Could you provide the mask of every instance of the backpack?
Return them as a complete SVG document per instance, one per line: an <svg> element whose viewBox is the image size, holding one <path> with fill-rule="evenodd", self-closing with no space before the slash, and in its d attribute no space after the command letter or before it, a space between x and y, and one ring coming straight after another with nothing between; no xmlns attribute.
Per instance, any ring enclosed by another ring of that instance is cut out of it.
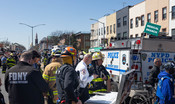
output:
<svg viewBox="0 0 175 104"><path fill-rule="evenodd" d="M59 101L60 100L62 100L64 96L65 92L64 91L64 78L65 80L64 76L66 75L64 75L67 68L69 67L68 64L65 64L63 65L59 68L57 69L56 74L56 83L58 94Z"/></svg>
<svg viewBox="0 0 175 104"><path fill-rule="evenodd" d="M161 78L158 82L156 94L157 97L159 97L159 99L165 100L165 98L162 93L161 90L161 89L163 82L164 79L169 79L171 82L172 80L173 79L167 76L165 76Z"/></svg>

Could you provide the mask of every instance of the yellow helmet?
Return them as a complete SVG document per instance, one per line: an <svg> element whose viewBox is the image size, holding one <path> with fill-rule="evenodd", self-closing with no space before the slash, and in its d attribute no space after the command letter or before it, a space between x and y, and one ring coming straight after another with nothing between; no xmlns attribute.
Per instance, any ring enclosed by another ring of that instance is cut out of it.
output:
<svg viewBox="0 0 175 104"><path fill-rule="evenodd" d="M92 60L96 60L101 59L103 60L104 56L101 52L95 52L92 56Z"/></svg>
<svg viewBox="0 0 175 104"><path fill-rule="evenodd" d="M13 53L10 53L10 56L13 56Z"/></svg>

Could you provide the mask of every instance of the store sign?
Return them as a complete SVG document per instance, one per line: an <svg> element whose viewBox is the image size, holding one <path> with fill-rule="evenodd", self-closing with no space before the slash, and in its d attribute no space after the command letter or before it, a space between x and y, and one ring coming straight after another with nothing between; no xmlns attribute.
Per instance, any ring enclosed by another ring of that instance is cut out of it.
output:
<svg viewBox="0 0 175 104"><path fill-rule="evenodd" d="M147 24L146 24L144 32L148 34L155 35L153 36L158 36L161 26L159 25L154 24L147 22Z"/></svg>

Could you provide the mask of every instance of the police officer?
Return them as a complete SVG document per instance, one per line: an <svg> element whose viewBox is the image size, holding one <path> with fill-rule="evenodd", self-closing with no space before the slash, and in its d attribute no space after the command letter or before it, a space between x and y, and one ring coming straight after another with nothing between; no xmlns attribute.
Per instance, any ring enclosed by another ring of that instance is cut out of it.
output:
<svg viewBox="0 0 175 104"><path fill-rule="evenodd" d="M98 77L92 80L90 86L89 90L89 94L92 94L92 96L94 92L110 92L111 88L110 90L111 86L110 88L111 83L110 85L110 79L109 74L103 65L102 66L103 60L103 56L101 52L97 52L93 54L92 59L92 66L94 70L94 73L98 75ZM104 83L105 80L107 83L107 87Z"/></svg>
<svg viewBox="0 0 175 104"><path fill-rule="evenodd" d="M34 62L33 58L32 60L33 55L31 51L29 52L25 52L21 55L20 60L20 62L16 65L7 71L5 75L5 88L9 95L9 104L44 104L44 101L43 92L48 92L49 87L48 86L44 79L43 79L41 74L39 70L37 70L32 66Z"/></svg>
<svg viewBox="0 0 175 104"><path fill-rule="evenodd" d="M90 54L86 54L81 62L77 65L76 70L78 73L79 71L80 81L80 90L79 88L80 95L80 99L82 102L83 103L91 97L89 97L88 86L87 87L88 83L90 83L93 79L97 77L99 75L94 74L90 76L89 77L89 73L87 69L87 65L91 64L92 58L92 56Z"/></svg>
<svg viewBox="0 0 175 104"><path fill-rule="evenodd" d="M160 59L159 58L155 58L157 59L154 59L154 65L150 72L149 79L148 78L149 83L153 86L152 87L156 86L154 85L157 84L158 80L158 77L157 79L159 72L160 74L160 67L162 64Z"/></svg>
<svg viewBox="0 0 175 104"><path fill-rule="evenodd" d="M55 77L57 69L62 65L62 62L63 64L61 57L60 59L61 53L61 51L56 51L52 53L52 60L50 64L46 66L46 67L43 73L43 77L48 84L49 84L50 90L48 94L50 95L45 94L45 98L47 98L47 100L48 104L56 104L58 97L58 92L56 86L56 75Z"/></svg>
<svg viewBox="0 0 175 104"><path fill-rule="evenodd" d="M71 47L66 47L64 52L63 52L61 56L63 60L63 64L64 63L59 69L57 72L56 79L57 86L59 99L60 99L62 104L83 104L80 102L82 101L77 98L78 97L78 93L77 93L78 91L79 81L77 73L76 73L74 65L76 64L76 57L77 53L75 52L77 52L75 48Z"/></svg>

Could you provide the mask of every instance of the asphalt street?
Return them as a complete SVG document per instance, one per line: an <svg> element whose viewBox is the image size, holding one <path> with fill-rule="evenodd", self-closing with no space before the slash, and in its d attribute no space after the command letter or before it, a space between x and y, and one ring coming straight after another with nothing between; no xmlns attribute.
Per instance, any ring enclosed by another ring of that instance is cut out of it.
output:
<svg viewBox="0 0 175 104"><path fill-rule="evenodd" d="M4 96L6 104L9 104L8 95L9 94L5 91L4 80L5 74L2 74L2 68L0 68L0 77L2 81L1 92Z"/></svg>

